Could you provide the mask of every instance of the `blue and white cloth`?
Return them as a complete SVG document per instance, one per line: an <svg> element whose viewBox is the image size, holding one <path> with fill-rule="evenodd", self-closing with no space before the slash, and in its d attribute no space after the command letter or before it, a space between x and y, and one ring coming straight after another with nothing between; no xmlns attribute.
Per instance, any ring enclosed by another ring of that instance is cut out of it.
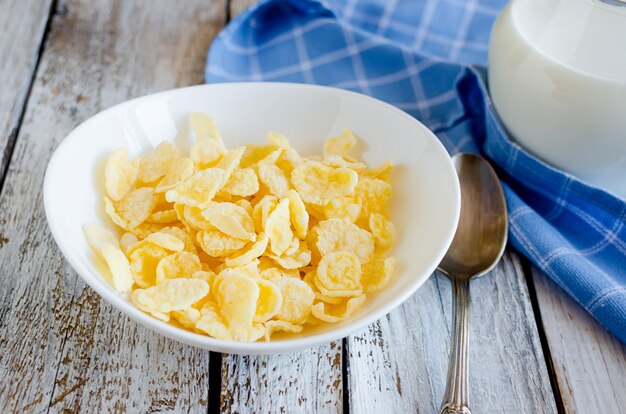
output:
<svg viewBox="0 0 626 414"><path fill-rule="evenodd" d="M485 82L488 41L491 28L506 0L347 0L325 1L303 0L265 0L236 18L215 40L209 51L206 82L252 81L302 82L334 86L360 92L386 101L406 111L434 131L451 154L460 151L481 153L492 161L503 183L510 216L510 243L550 277L620 340L626 342L626 201L583 182L540 161L511 140L500 123L489 98Z"/></svg>

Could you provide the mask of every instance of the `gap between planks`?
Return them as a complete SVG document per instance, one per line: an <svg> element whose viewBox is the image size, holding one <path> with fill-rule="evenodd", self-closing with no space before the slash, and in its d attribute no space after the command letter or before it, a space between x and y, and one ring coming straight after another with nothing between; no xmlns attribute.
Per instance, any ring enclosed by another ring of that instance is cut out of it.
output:
<svg viewBox="0 0 626 414"><path fill-rule="evenodd" d="M12 7L7 0L0 5L0 9L6 7L12 9L0 16L0 24L3 17L11 20L3 23L3 31L14 36L5 36L4 42L8 41L12 43L10 50L7 44L0 41L0 55L7 64L0 71L0 78L3 82L2 91L0 95L7 94L6 99L0 99L0 148L2 155L0 162L0 192L3 188L15 145L25 113L26 108L44 48L57 0L48 0L43 4L39 4L36 8L27 1L21 1ZM28 30L28 34L15 36L15 32L10 25L17 21L21 30ZM27 18L23 20L15 17L17 7L18 16L20 11L27 13ZM18 55L20 50L24 50L31 58L24 56L21 63ZM11 112L4 105L10 106L9 100L14 100ZM24 42L24 44L15 46L15 42ZM30 19L34 19L32 27L29 25ZM4 236L0 235L0 246ZM8 117L6 120L2 119L7 113Z"/></svg>
<svg viewBox="0 0 626 414"><path fill-rule="evenodd" d="M523 260L523 268L526 278L526 282L529 292L529 296L537 326L540 342L544 354L545 362L549 375L550 383L553 393L557 410L560 413L565 413L562 394L556 374L554 363L541 314L541 308L531 268L532 266L528 260Z"/></svg>
<svg viewBox="0 0 626 414"><path fill-rule="evenodd" d="M563 411L569 413L622 412L626 404L626 346L602 327L598 322L542 272L532 266L532 276L537 293L539 309L542 316L541 320L545 328L546 340L550 349L552 362L563 405Z"/></svg>

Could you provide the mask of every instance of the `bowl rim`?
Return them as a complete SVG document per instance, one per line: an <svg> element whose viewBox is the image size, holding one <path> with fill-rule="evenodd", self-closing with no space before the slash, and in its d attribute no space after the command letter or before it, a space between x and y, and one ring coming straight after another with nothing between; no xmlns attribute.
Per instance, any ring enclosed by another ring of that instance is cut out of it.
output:
<svg viewBox="0 0 626 414"><path fill-rule="evenodd" d="M297 351L332 342L346 337L380 319L402 304L428 280L449 248L457 228L460 214L461 202L460 184L450 156L435 134L419 121L400 109L378 99L359 93L334 87L297 83L275 82L226 82L222 83L205 84L167 90L135 98L115 105L96 114L84 121L67 134L55 150L49 161L44 178L43 191L43 199L46 218L55 242L73 269L97 294L130 318L157 333L186 344L213 351L252 355L283 353ZM107 282L84 266L63 241L63 230L53 214L51 206L53 195L51 190L53 173L59 163L59 156L69 144L70 138L80 133L86 124L95 122L113 112L120 111L140 101L193 89L229 88L270 88L299 89L303 91L325 90L341 96L354 98L363 100L404 117L420 129L434 147L446 161L446 169L453 178L452 199L454 210L452 219L448 224L447 233L443 243L426 272L427 277L415 278L417 282L413 283L399 295L384 304L367 316L340 327L306 337L299 337L272 342L243 342L222 340L183 329L157 319L137 309L120 294L105 286Z"/></svg>

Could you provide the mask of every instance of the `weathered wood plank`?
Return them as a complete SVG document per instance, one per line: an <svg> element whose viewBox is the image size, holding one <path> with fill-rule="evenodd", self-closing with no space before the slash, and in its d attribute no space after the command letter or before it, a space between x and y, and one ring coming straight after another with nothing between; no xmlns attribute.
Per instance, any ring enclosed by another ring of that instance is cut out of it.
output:
<svg viewBox="0 0 626 414"><path fill-rule="evenodd" d="M565 411L569 413L613 413L624 412L626 405L626 346L621 343L601 326L581 307L577 304L553 282L537 269L533 268L533 278L542 321Z"/></svg>
<svg viewBox="0 0 626 414"><path fill-rule="evenodd" d="M252 5L257 3L259 1L257 0L230 0L229 6L230 8L230 14L231 18L236 16Z"/></svg>
<svg viewBox="0 0 626 414"><path fill-rule="evenodd" d="M352 412L410 412L431 413L437 411L444 391L450 339L451 309L451 292L449 280L437 273L403 306L362 333L349 338L347 343L349 390L349 405ZM555 413L556 409L525 280L519 257L513 253L507 253L495 270L484 277L471 282L471 336L470 355L471 409L477 413L502 412L512 411L526 413Z"/></svg>
<svg viewBox="0 0 626 414"><path fill-rule="evenodd" d="M88 288L64 262L48 231L42 204L43 173L51 153L65 135L78 123L106 107L145 93L201 82L206 48L224 21L225 1L192 0L179 7L166 0L101 1L69 0L58 5L30 98L0 201L0 306L0 412L56 412L102 412L207 411L209 353L168 340L137 325L113 309Z"/></svg>
<svg viewBox="0 0 626 414"><path fill-rule="evenodd" d="M50 12L51 0L0 0L0 25L3 33L0 39L0 155L0 177L2 177L8 165L12 146L17 132L18 125L39 56L39 51Z"/></svg>
<svg viewBox="0 0 626 414"><path fill-rule="evenodd" d="M343 408L341 355L342 350L341 341L314 349L297 353L269 356L247 356L223 355L221 408L223 413L297 413L341 413Z"/></svg>

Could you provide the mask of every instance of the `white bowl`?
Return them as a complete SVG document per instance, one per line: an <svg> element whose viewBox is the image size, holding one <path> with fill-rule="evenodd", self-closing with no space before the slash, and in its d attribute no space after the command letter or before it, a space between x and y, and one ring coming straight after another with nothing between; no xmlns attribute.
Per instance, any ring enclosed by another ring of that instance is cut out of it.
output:
<svg viewBox="0 0 626 414"><path fill-rule="evenodd" d="M229 83L197 86L158 93L129 101L109 109L87 120L68 135L51 158L44 181L44 199L46 215L54 238L67 260L89 286L118 309L140 323L159 333L187 344L215 351L246 354L267 354L299 350L342 338L382 317L401 304L423 284L435 269L450 245L457 225L460 209L460 190L454 167L446 151L431 131L406 113L373 98L340 89L299 84L271 83ZM269 342L244 343L219 340L184 330L156 319L136 309L125 296L115 291L99 271L101 264L85 241L81 225L98 222L113 229L113 225L103 212L103 164L107 154L125 145L133 157L165 140L176 142L184 148L189 146L185 121L188 114L197 111L208 113L216 119L227 146L231 148L252 142L263 143L269 130L285 134L295 148L305 155L320 154L324 138L350 128L361 140L360 155L371 167L390 159L396 166L392 179L394 192L390 213L398 231L397 242L391 253L398 259L396 273L387 288L370 296L358 313L343 322L307 329L299 335L285 335Z"/></svg>

